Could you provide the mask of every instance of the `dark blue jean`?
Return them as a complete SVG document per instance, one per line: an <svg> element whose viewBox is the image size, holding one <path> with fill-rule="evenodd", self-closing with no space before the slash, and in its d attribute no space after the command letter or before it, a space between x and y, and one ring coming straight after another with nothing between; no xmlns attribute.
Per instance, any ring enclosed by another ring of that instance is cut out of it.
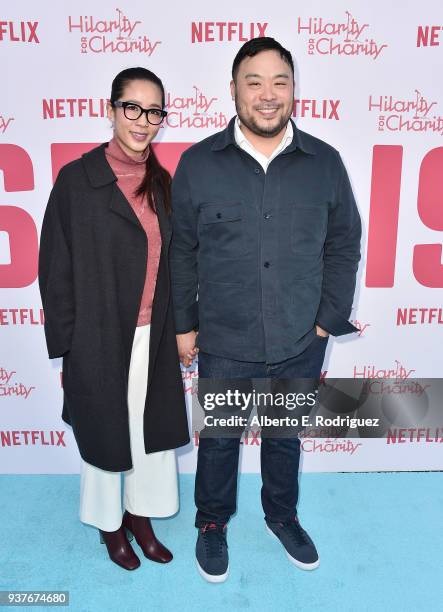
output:
<svg viewBox="0 0 443 612"><path fill-rule="evenodd" d="M197 507L195 524L198 528L208 521L224 525L236 510L238 464L240 444L240 436L230 438L200 437L195 485L195 503ZM300 453L300 440L296 437L282 439L262 436L260 450L262 483L261 498L266 521L286 521L295 516L298 497L298 476ZM319 379L328 339L317 335L310 345L300 354L283 362L272 364L237 361L201 352L199 354L199 379L235 379L271 378L284 379L306 378Z"/></svg>

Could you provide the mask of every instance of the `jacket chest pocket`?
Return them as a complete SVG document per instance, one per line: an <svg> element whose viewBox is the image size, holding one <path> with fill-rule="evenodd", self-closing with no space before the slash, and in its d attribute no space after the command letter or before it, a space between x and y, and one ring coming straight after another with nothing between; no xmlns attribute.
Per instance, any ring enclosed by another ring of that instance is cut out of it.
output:
<svg viewBox="0 0 443 612"><path fill-rule="evenodd" d="M201 254L204 255L226 259L233 258L237 258L246 254L248 250L248 244L246 238L243 203L225 204L210 203L203 204L200 210L200 234L199 238Z"/></svg>
<svg viewBox="0 0 443 612"><path fill-rule="evenodd" d="M297 203L293 205L292 215L291 236L291 244L293 252L301 257L321 256L327 232L328 216L328 208L327 203L316 205L299 204Z"/></svg>

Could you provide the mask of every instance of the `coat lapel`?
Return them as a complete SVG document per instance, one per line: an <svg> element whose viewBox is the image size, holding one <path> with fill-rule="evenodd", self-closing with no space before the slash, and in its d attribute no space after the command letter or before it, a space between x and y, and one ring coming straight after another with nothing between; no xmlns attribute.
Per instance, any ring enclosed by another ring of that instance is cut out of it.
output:
<svg viewBox="0 0 443 612"><path fill-rule="evenodd" d="M138 227L142 231L144 232L144 229L138 219L132 207L122 192L116 183L113 188L109 206L110 210Z"/></svg>
<svg viewBox="0 0 443 612"><path fill-rule="evenodd" d="M105 149L108 143L104 143L88 152L82 156L84 165L89 181L94 188L100 188L115 183L112 193L109 205L110 210L135 225L142 231L144 230L131 206L117 185L117 178L107 160L105 154ZM171 237L171 224L164 208L163 202L160 201L157 207L157 213L162 241L162 248L167 254Z"/></svg>

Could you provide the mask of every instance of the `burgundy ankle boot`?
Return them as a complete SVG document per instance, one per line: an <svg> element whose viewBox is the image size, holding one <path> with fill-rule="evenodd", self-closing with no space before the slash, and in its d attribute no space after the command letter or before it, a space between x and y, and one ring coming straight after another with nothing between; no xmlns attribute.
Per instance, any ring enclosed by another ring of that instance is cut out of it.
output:
<svg viewBox="0 0 443 612"><path fill-rule="evenodd" d="M140 547L147 558L153 561L161 563L166 563L171 561L173 557L172 553L158 541L153 531L149 518L133 515L126 510L123 516L123 526L134 535L137 543Z"/></svg>
<svg viewBox="0 0 443 612"><path fill-rule="evenodd" d="M111 560L121 567L127 570L132 570L137 569L140 565L140 561L128 540L123 524L117 531L110 532L99 530L101 542L106 544L109 556Z"/></svg>

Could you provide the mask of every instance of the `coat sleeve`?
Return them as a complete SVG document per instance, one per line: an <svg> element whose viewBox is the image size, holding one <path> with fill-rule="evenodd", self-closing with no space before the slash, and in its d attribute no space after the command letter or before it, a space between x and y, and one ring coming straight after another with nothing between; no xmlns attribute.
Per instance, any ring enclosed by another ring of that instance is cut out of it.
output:
<svg viewBox="0 0 443 612"><path fill-rule="evenodd" d="M172 295L173 299L176 330L179 334L198 329L198 304L197 300L198 288L198 233L197 229L198 213L192 199L189 181L187 176L185 158L182 156L172 182L172 226L173 230L170 254Z"/></svg>
<svg viewBox="0 0 443 612"><path fill-rule="evenodd" d="M332 204L329 212L327 232L324 248L324 266L321 299L316 318L316 324L336 337L359 330L348 321L351 312L356 282L356 277L360 255L361 223L360 218L346 170L338 152L337 154L339 165L338 180L335 200Z"/></svg>
<svg viewBox="0 0 443 612"><path fill-rule="evenodd" d="M74 323L74 299L69 227L67 211L68 204L62 170L59 174L50 195L45 212L41 231L39 257L39 268L38 272L40 292L43 306L45 322L44 327L48 352L50 359L60 357L70 350L72 334Z"/></svg>

